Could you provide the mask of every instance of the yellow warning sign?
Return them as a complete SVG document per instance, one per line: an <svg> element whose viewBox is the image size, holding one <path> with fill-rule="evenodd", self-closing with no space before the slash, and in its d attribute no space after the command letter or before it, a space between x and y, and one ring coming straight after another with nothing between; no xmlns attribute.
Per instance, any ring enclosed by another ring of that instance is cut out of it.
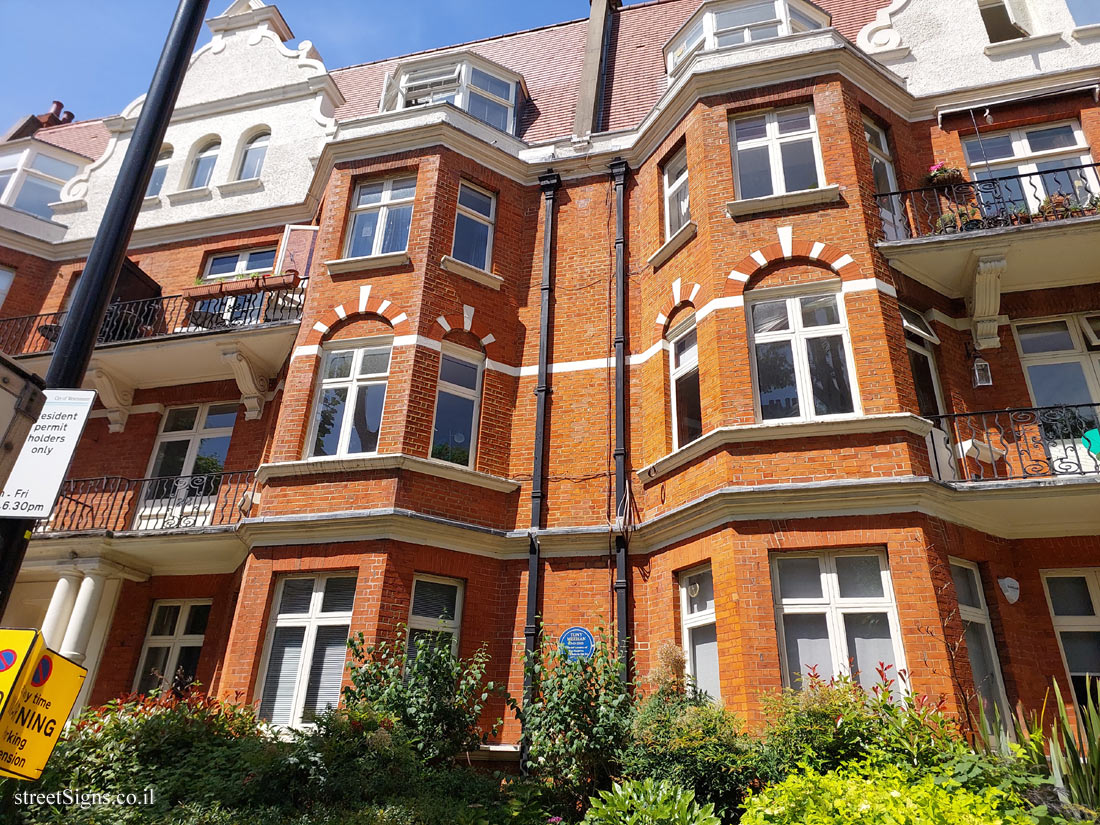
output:
<svg viewBox="0 0 1100 825"><path fill-rule="evenodd" d="M11 665L0 673L0 689L7 684L0 710L0 774L28 780L37 779L41 774L75 702L87 673L86 669L46 648L38 631L0 629L0 666L14 654ZM9 685L4 678L10 670L17 670L17 674Z"/></svg>

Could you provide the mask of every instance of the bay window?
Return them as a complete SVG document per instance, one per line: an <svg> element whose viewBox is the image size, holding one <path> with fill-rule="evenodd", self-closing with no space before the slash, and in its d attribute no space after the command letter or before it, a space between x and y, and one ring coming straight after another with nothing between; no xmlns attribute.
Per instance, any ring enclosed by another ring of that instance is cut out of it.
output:
<svg viewBox="0 0 1100 825"><path fill-rule="evenodd" d="M679 448L702 436L701 404L699 378L697 333L694 312L689 319L679 325L670 333L671 349L670 353L671 365L674 447Z"/></svg>
<svg viewBox="0 0 1100 825"><path fill-rule="evenodd" d="M211 609L210 600L158 600L154 604L134 684L134 692L148 694L155 690L183 691L194 682Z"/></svg>
<svg viewBox="0 0 1100 825"><path fill-rule="evenodd" d="M53 219L53 212L49 204L61 200L61 191L66 182L77 174L79 166L44 153L36 147L0 157L0 203L47 220Z"/></svg>
<svg viewBox="0 0 1100 825"><path fill-rule="evenodd" d="M441 354L431 452L433 458L469 467L473 466L475 455L482 374L484 359L467 350L455 347L446 347Z"/></svg>
<svg viewBox="0 0 1100 825"><path fill-rule="evenodd" d="M755 301L749 304L750 328L757 413L761 420L808 419L850 414L858 410L854 389L856 385L842 296L835 292Z"/></svg>
<svg viewBox="0 0 1100 825"><path fill-rule="evenodd" d="M710 565L680 574L679 579L681 604L682 636L685 653L686 673L692 680L697 690L720 702L721 698L718 647L716 627L714 582Z"/></svg>
<svg viewBox="0 0 1100 825"><path fill-rule="evenodd" d="M809 685L815 676L826 681L834 677L849 675L865 689L870 690L881 682L880 672L893 681L892 692L897 697L903 688L900 674L904 665L896 607L885 555L878 551L864 550L817 553L775 553L772 559L772 584L784 679L786 686L799 690Z"/></svg>
<svg viewBox="0 0 1100 825"><path fill-rule="evenodd" d="M320 457L376 453L387 387L391 352L391 341L382 342L368 343L356 348L333 348L325 351L308 444L310 457Z"/></svg>
<svg viewBox="0 0 1100 825"><path fill-rule="evenodd" d="M372 181L361 183L356 187L351 213L345 256L349 258L382 255L407 250L416 185L416 177L412 176L383 181Z"/></svg>
<svg viewBox="0 0 1100 825"><path fill-rule="evenodd" d="M356 586L355 575L343 573L308 577L285 577L278 582L266 648L263 680L259 692L259 717L275 725L295 727L309 722L319 713L339 703Z"/></svg>
<svg viewBox="0 0 1100 825"><path fill-rule="evenodd" d="M737 198L743 200L821 188L824 177L815 114L810 106L792 108L735 118L730 125Z"/></svg>
<svg viewBox="0 0 1100 825"><path fill-rule="evenodd" d="M384 107L400 109L441 102L450 103L498 130L509 133L515 133L517 104L521 84L519 76L503 68L484 60L466 58L456 62L432 65L421 68L411 67L398 72L396 82L384 91Z"/></svg>

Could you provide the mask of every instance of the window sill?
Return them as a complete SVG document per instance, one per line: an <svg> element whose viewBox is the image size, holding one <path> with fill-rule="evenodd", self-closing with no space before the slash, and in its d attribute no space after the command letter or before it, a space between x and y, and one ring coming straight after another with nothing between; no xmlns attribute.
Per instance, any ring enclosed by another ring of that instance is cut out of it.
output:
<svg viewBox="0 0 1100 825"><path fill-rule="evenodd" d="M784 423L770 423L722 427L705 434L694 441L641 469L638 475L647 480L654 480L723 446L731 444L828 436L890 432L907 432L924 438L932 428L931 422L910 413L892 413Z"/></svg>
<svg viewBox="0 0 1100 825"><path fill-rule="evenodd" d="M1100 40L1100 24L1091 24L1078 27L1072 30L1071 35L1074 39L1080 42L1087 42L1096 40Z"/></svg>
<svg viewBox="0 0 1100 825"><path fill-rule="evenodd" d="M160 208L162 204L161 198L158 196L152 196L146 197L141 201L140 211L146 211Z"/></svg>
<svg viewBox="0 0 1100 825"><path fill-rule="evenodd" d="M748 199L734 200L726 204L726 212L729 217L735 218L766 212L771 212L806 206L821 205L838 201L840 197L840 189L838 184L819 188Z"/></svg>
<svg viewBox="0 0 1100 825"><path fill-rule="evenodd" d="M697 222L689 221L661 246L647 261L655 270L659 268L692 239L697 235Z"/></svg>
<svg viewBox="0 0 1100 825"><path fill-rule="evenodd" d="M475 282L499 291L504 279L492 273L459 260L450 256L443 256L440 264L443 269L466 278Z"/></svg>
<svg viewBox="0 0 1100 825"><path fill-rule="evenodd" d="M1061 33L1056 32L1041 35L1037 35L990 44L984 47L983 51L988 56L1010 55L1016 53L1027 53L1037 47L1054 44L1063 40Z"/></svg>
<svg viewBox="0 0 1100 825"><path fill-rule="evenodd" d="M519 482L477 471L447 462L400 453L317 458L261 465L257 472L257 480L264 484L273 478L308 476L318 474L356 472L383 470L405 470L446 479L499 492L511 492L519 489Z"/></svg>
<svg viewBox="0 0 1100 825"><path fill-rule="evenodd" d="M342 274L359 271L377 269L408 264L410 259L406 250L378 255L351 257L324 262L330 274Z"/></svg>
<svg viewBox="0 0 1100 825"><path fill-rule="evenodd" d="M204 200L208 200L213 196L210 187L199 187L197 188L187 189L169 193L167 197L172 206Z"/></svg>
<svg viewBox="0 0 1100 825"><path fill-rule="evenodd" d="M260 177L246 179L233 181L217 185L218 193L224 196L231 196L264 190L264 184Z"/></svg>

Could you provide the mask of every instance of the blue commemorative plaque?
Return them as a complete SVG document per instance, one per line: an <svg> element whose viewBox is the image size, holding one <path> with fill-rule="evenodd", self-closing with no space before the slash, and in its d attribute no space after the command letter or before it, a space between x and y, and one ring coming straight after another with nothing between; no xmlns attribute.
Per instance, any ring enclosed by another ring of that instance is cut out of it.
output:
<svg viewBox="0 0 1100 825"><path fill-rule="evenodd" d="M586 628L575 626L564 631L559 638L559 645L565 648L570 659L591 657L594 652L594 638L592 633Z"/></svg>

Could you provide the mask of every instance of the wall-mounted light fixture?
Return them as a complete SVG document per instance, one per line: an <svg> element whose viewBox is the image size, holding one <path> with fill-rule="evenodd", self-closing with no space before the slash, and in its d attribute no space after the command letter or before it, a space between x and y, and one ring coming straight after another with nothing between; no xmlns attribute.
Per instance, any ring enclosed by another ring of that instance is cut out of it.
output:
<svg viewBox="0 0 1100 825"><path fill-rule="evenodd" d="M967 352L971 365L972 384L974 388L993 386L993 382L990 364L976 352L969 343L967 346Z"/></svg>

